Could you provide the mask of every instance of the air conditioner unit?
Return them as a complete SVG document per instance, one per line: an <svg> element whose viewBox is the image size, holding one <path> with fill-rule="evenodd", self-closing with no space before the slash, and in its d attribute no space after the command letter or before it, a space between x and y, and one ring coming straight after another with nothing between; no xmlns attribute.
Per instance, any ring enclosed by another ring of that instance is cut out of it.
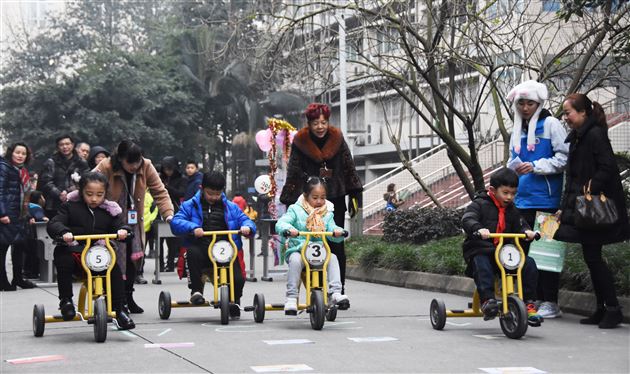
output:
<svg viewBox="0 0 630 374"><path fill-rule="evenodd" d="M366 139L367 135L365 134L361 134L357 136L354 143L357 146L365 146L366 144Z"/></svg>
<svg viewBox="0 0 630 374"><path fill-rule="evenodd" d="M381 144L381 127L377 124L368 124L367 127L367 139L366 143L369 145L374 145Z"/></svg>

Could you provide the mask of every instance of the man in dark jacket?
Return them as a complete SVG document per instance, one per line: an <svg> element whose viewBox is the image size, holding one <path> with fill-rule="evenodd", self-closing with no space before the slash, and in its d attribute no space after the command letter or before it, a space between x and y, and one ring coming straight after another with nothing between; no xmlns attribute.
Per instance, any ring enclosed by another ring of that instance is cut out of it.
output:
<svg viewBox="0 0 630 374"><path fill-rule="evenodd" d="M186 178L182 174L179 168L179 161L173 156L165 156L161 162L160 177L168 192L176 214L184 198L188 182ZM179 249L181 246L181 240L178 238L165 238L168 248L167 261L163 271L171 272L174 271L174 262L175 258L179 253Z"/></svg>
<svg viewBox="0 0 630 374"><path fill-rule="evenodd" d="M82 173L89 170L87 163L76 152L73 139L68 135L62 135L56 139L56 143L57 151L44 164L44 168L39 180L40 190L43 192L46 202L45 206L46 216L50 218L55 216L60 205L67 200L67 194L75 189Z"/></svg>
<svg viewBox="0 0 630 374"><path fill-rule="evenodd" d="M472 271L484 315L484 320L493 319L498 313L498 304L495 298L494 280L495 274L498 270L494 257L495 248L499 239L489 240L490 233L525 233L528 240L532 240L535 234L522 218L518 210L513 203L519 181L518 175L512 169L502 168L491 176L489 190L478 195L466 209L462 219L462 225L467 237L463 245L463 253L465 259ZM522 270L524 297L527 301L528 317L528 323L532 326L540 326L543 317L538 316L535 302L538 273L535 261L530 257L526 257L524 266Z"/></svg>

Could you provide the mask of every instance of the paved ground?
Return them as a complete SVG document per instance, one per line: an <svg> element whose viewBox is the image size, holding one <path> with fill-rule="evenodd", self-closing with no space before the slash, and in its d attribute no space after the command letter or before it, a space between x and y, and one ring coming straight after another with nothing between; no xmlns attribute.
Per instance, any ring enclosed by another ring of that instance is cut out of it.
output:
<svg viewBox="0 0 630 374"><path fill-rule="evenodd" d="M480 319L449 319L443 332L433 330L427 316L431 298L438 297L445 299L447 307L464 307L469 300L462 297L352 281L347 286L352 305L350 310L340 313L335 323L326 322L323 331L312 331L307 313L294 317L285 316L280 312L268 312L263 324L254 323L252 313L244 313L241 319L226 326L220 325L220 311L211 308L174 309L168 321L160 320L157 309L158 291L166 289L177 299L185 299L189 294L184 282L171 273L162 273L163 284L137 286L136 298L146 311L143 315L133 315L138 328L129 332L110 330L105 344L94 343L92 327L80 322L48 324L43 338L32 337L31 312L34 303L43 303L49 315L57 306L56 287L0 293L0 339L0 373L65 372L211 372L216 373L302 370L320 372L487 372L481 368L530 368L510 372L630 373L630 330L627 325L608 331L588 326L580 326L575 315L547 321L541 328L530 328L522 340L510 340L502 334L498 320L485 322ZM263 292L268 302L284 302L285 277L276 275L274 282L247 283L243 303L250 304L255 292ZM52 361L24 363L9 360L46 356ZM151 348L150 344L176 344L168 348Z"/></svg>

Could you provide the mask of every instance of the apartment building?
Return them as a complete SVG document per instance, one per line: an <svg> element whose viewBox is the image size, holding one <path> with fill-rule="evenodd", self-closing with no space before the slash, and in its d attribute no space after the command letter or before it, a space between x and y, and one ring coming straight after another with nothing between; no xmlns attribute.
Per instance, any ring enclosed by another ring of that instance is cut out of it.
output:
<svg viewBox="0 0 630 374"><path fill-rule="evenodd" d="M298 18L314 13L296 33L297 45L311 50L314 69L319 71L320 80L306 74L303 80L293 82L320 100L332 104L332 124L340 124L343 86L346 92L347 123L346 138L352 149L357 167L366 183L401 165L398 152L390 137L395 135L405 156L411 159L440 144L442 140L427 124L427 119L435 120L429 107L434 103L422 101L419 97L434 99L429 81L416 76L418 94L410 95L425 118L418 114L388 82L387 74L397 74L411 80L410 61L415 56L418 60L413 62L422 68L432 58L441 75L437 80L439 87L460 117L455 116L450 125L458 142L468 144L469 136L462 119L465 115L474 118L473 129L478 145L499 135L499 120L503 119L509 132L512 125L504 98L511 87L527 79L543 79L550 88L551 101L546 106L557 110L579 67L581 55L587 52L597 56L589 62L578 90L589 90L589 96L602 103L612 117L630 112L630 67L615 65L608 36L595 46L594 36L588 36L586 30L601 20L602 10L586 10L583 18L573 17L568 23L558 19L556 13L560 8L560 0L501 0L493 2L457 1L450 2L451 9L428 9L425 1L351 1L334 3L339 6L351 4L351 9L318 13L322 6L302 0L293 1L287 12ZM422 46L406 46L405 43L417 43L426 35L439 34L441 39L433 44L438 53L429 56ZM621 8L613 1L613 14L624 13L619 25L627 25L629 21L627 5ZM345 44L345 83L340 70L339 47ZM441 17L449 17L443 30L432 29ZM447 66L449 57L457 61L450 72ZM489 88L496 84L498 97L494 99ZM409 27L405 38L398 29L402 27ZM574 45L569 52L561 52L570 45Z"/></svg>

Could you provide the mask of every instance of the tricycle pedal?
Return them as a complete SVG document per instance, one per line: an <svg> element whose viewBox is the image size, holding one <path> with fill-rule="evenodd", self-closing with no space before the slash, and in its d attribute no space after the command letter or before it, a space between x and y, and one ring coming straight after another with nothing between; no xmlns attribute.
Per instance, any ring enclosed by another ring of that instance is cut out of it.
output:
<svg viewBox="0 0 630 374"><path fill-rule="evenodd" d="M247 306L242 309L246 312L254 311L255 310L253 306Z"/></svg>

